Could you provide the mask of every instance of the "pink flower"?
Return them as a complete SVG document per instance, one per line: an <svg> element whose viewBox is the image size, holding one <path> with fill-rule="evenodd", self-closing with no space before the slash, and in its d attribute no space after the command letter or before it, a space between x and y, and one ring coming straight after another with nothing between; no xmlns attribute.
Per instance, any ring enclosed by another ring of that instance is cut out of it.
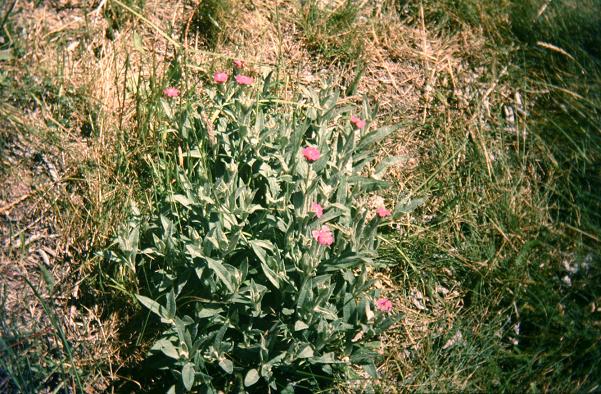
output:
<svg viewBox="0 0 601 394"><path fill-rule="evenodd" d="M392 303L389 299L385 298L381 298L376 301L376 305L377 309L383 312L391 312L392 310Z"/></svg>
<svg viewBox="0 0 601 394"><path fill-rule="evenodd" d="M242 75L237 75L235 76L236 82L240 85L251 85L254 81L255 80L251 77L246 76Z"/></svg>
<svg viewBox="0 0 601 394"><path fill-rule="evenodd" d="M366 121L360 118L353 115L351 115L351 121L357 129L360 129L366 126Z"/></svg>
<svg viewBox="0 0 601 394"><path fill-rule="evenodd" d="M314 147L308 146L303 149L303 155L307 161L312 162L317 161L320 157L320 153L318 149Z"/></svg>
<svg viewBox="0 0 601 394"><path fill-rule="evenodd" d="M163 92L164 95L171 98L179 96L180 92L176 87L173 87L171 86L164 89Z"/></svg>
<svg viewBox="0 0 601 394"><path fill-rule="evenodd" d="M322 226L321 229L312 231L312 235L319 244L322 245L330 246L334 241L334 237L330 229L326 226Z"/></svg>
<svg viewBox="0 0 601 394"><path fill-rule="evenodd" d="M215 82L219 84L225 83L228 79L228 74L224 72L216 72L213 77Z"/></svg>
<svg viewBox="0 0 601 394"><path fill-rule="evenodd" d="M237 59L233 61L234 66L238 69L240 69L244 68L245 64L242 60Z"/></svg>
<svg viewBox="0 0 601 394"><path fill-rule="evenodd" d="M323 210L322 206L318 203L313 203L310 208L310 211L315 213L315 215L318 219L319 218L323 215Z"/></svg>
<svg viewBox="0 0 601 394"><path fill-rule="evenodd" d="M376 214L381 218L387 217L391 215L391 211L382 206L376 209Z"/></svg>

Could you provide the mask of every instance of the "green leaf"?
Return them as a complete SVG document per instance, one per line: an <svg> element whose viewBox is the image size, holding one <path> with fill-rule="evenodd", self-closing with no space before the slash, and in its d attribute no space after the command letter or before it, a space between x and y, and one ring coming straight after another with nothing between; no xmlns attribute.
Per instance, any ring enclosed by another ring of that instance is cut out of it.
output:
<svg viewBox="0 0 601 394"><path fill-rule="evenodd" d="M262 246L256 241L250 241L249 243L255 254L259 259L262 263L266 263L266 253Z"/></svg>
<svg viewBox="0 0 601 394"><path fill-rule="evenodd" d="M373 378L378 378L378 375L377 370L374 364L372 363L367 364L363 365L363 369Z"/></svg>
<svg viewBox="0 0 601 394"><path fill-rule="evenodd" d="M140 295L136 295L136 298L145 306L152 312L159 316L163 321L171 323L174 321L169 315L168 311L161 305L157 302L147 297Z"/></svg>
<svg viewBox="0 0 601 394"><path fill-rule="evenodd" d="M318 312L322 314L324 318L328 319L329 320L336 320L338 317L335 311L335 308L334 310L327 308L316 306L314 309L315 312Z"/></svg>
<svg viewBox="0 0 601 394"><path fill-rule="evenodd" d="M204 270L205 267L195 267L194 269L196 274L199 279L202 279L202 277Z"/></svg>
<svg viewBox="0 0 601 394"><path fill-rule="evenodd" d="M166 309L169 316L171 318L175 317L176 311L176 307L175 294L173 289L171 289L171 290L166 296Z"/></svg>
<svg viewBox="0 0 601 394"><path fill-rule="evenodd" d="M261 267L265 275L270 282L278 289L280 288L280 284L276 274L266 263L262 262L261 262Z"/></svg>
<svg viewBox="0 0 601 394"><path fill-rule="evenodd" d="M319 218L318 223L321 224L325 223L343 214L339 210L329 209L328 211Z"/></svg>
<svg viewBox="0 0 601 394"><path fill-rule="evenodd" d="M119 245L121 250L126 253L133 253L133 254L137 253L139 237L139 230L138 226L133 226L135 227L130 228L130 232L127 235L127 237L123 236L119 237L118 242L119 240Z"/></svg>
<svg viewBox="0 0 601 394"><path fill-rule="evenodd" d="M269 93L269 91L273 74L273 70L268 73L264 80L262 94L264 95L262 96L267 96Z"/></svg>
<svg viewBox="0 0 601 394"><path fill-rule="evenodd" d="M50 293L51 291L52 293L55 284L53 276L44 265L44 264L40 263L38 266L42 274L43 279Z"/></svg>
<svg viewBox="0 0 601 394"><path fill-rule="evenodd" d="M307 278L301 287L300 291L297 298L297 309L303 309L305 303L307 298L309 297L310 290L312 287L312 280L309 278Z"/></svg>
<svg viewBox="0 0 601 394"><path fill-rule="evenodd" d="M425 198L416 198L404 204L399 204L395 207L394 212L395 214L400 213L409 213L413 211L420 206L424 204L425 200Z"/></svg>
<svg viewBox="0 0 601 394"><path fill-rule="evenodd" d="M305 197L304 193L300 192L296 192L292 194L291 199L295 209L299 210L303 207L305 199Z"/></svg>
<svg viewBox="0 0 601 394"><path fill-rule="evenodd" d="M172 203L176 202L179 203L185 207L185 208L189 208L190 206L194 204L194 202L185 196L180 194L176 194L168 197L166 198L167 202L171 202Z"/></svg>
<svg viewBox="0 0 601 394"><path fill-rule="evenodd" d="M245 377L244 380L244 385L245 387L249 387L253 385L258 381L260 377L258 372L256 369L252 369L247 372Z"/></svg>
<svg viewBox="0 0 601 394"><path fill-rule="evenodd" d="M185 246L187 250L189 255L193 258L204 258L204 254L202 249L200 246L196 245L191 245L189 244Z"/></svg>
<svg viewBox="0 0 601 394"><path fill-rule="evenodd" d="M162 226L165 236L170 236L173 232L173 223L165 216L160 214L160 218Z"/></svg>
<svg viewBox="0 0 601 394"><path fill-rule="evenodd" d="M280 289L280 284L276 272L269 266L267 260L267 256L264 247L266 247L272 250L274 246L268 241L258 240L254 240L249 242L253 250L260 261L261 267L264 273L267 278L276 288Z"/></svg>
<svg viewBox="0 0 601 394"><path fill-rule="evenodd" d="M235 291L234 285L231 280L231 275L222 263L216 260L206 257L205 258L208 266L216 275L220 280L227 288L230 292L234 293Z"/></svg>
<svg viewBox="0 0 601 394"><path fill-rule="evenodd" d="M166 116L170 119L172 119L174 114L170 104L165 99L161 99L161 105Z"/></svg>
<svg viewBox="0 0 601 394"><path fill-rule="evenodd" d="M362 138L357 146L357 151L363 150L373 144L380 141L385 138L390 134L400 128L400 125L394 125L390 126L385 126L378 129L372 132L369 132L366 136Z"/></svg>
<svg viewBox="0 0 601 394"><path fill-rule="evenodd" d="M194 364L189 362L184 365L182 369L182 381L185 388L189 391L192 389L194 383L195 377L195 375Z"/></svg>
<svg viewBox="0 0 601 394"><path fill-rule="evenodd" d="M266 249L272 251L274 250L274 246L273 243L268 240L253 240L249 242L264 249Z"/></svg>
<svg viewBox="0 0 601 394"><path fill-rule="evenodd" d="M382 160L376 167L374 171L373 178L380 179L384 176L385 172L390 166L407 162L409 158L405 155L396 156L388 157Z"/></svg>
<svg viewBox="0 0 601 394"><path fill-rule="evenodd" d="M205 318L212 317L218 314L224 310L220 308L216 309L208 308L203 308L197 313L197 317L200 319Z"/></svg>
<svg viewBox="0 0 601 394"><path fill-rule="evenodd" d="M219 365L226 373L231 374L233 373L233 362L230 360L226 358L223 358L219 363Z"/></svg>
<svg viewBox="0 0 601 394"><path fill-rule="evenodd" d="M190 334L186 327L188 323L181 319L177 318L175 320L175 330L177 334L179 341L183 344L182 349L186 351L192 347L192 342Z"/></svg>
<svg viewBox="0 0 601 394"><path fill-rule="evenodd" d="M356 347L350 357L350 361L352 364L365 365L371 363L378 354L371 350L366 346L357 348ZM365 344L368 345L369 343Z"/></svg>
<svg viewBox="0 0 601 394"><path fill-rule="evenodd" d="M371 178L360 176L350 176L348 179L348 183L354 185L358 186L366 191L372 191L386 188L389 186L388 182Z"/></svg>
<svg viewBox="0 0 601 394"><path fill-rule="evenodd" d="M314 356L314 352L311 346L310 345L306 345L299 353L297 357L300 358L310 358Z"/></svg>
<svg viewBox="0 0 601 394"><path fill-rule="evenodd" d="M176 360L180 359L179 358L179 353L175 347L172 343L172 342L166 339L160 339L153 345L152 350L156 350L160 351L167 356Z"/></svg>
<svg viewBox="0 0 601 394"><path fill-rule="evenodd" d="M319 357L316 357L311 360L312 363L321 363L325 364L338 363L342 363L342 361L337 361L333 352L328 352Z"/></svg>
<svg viewBox="0 0 601 394"><path fill-rule="evenodd" d="M228 326L226 325L222 325L220 329L217 332L214 339L213 343L213 347L219 351L220 348L221 350L223 339L228 328Z"/></svg>
<svg viewBox="0 0 601 394"><path fill-rule="evenodd" d="M338 189L336 193L336 203L342 204L346 204L347 202L348 190L348 183L346 177L341 177L338 185Z"/></svg>
<svg viewBox="0 0 601 394"><path fill-rule="evenodd" d="M317 173L318 173L324 169L328 163L329 159L330 159L329 154L329 152L325 151L327 152L322 152L321 156L316 162L312 164L312 169Z"/></svg>
<svg viewBox="0 0 601 394"><path fill-rule="evenodd" d="M308 175L309 171L309 165L304 158L303 159L298 162L297 161L296 171L298 175L299 175L301 179L306 179Z"/></svg>

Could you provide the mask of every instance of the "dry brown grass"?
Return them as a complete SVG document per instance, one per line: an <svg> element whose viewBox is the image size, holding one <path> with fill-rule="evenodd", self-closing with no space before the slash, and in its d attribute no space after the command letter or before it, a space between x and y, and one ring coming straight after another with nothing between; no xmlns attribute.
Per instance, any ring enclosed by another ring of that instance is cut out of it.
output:
<svg viewBox="0 0 601 394"><path fill-rule="evenodd" d="M4 186L0 199L4 219L1 228L3 251L0 258L3 285L7 286L6 307L15 318L7 321L28 330L33 329L48 333L51 325L40 304L22 278L27 278L40 292L64 325L68 339L78 351L77 356L78 367L99 373L86 387L91 391L103 391L118 369L120 345L117 340L118 313L106 314L101 305L79 301L90 291L81 289L89 270L88 257L94 249L106 243L123 216L126 201L134 190L129 181L116 176L115 150L122 130L132 132L131 138L135 138L135 128L132 122L134 107L131 95L123 92L126 82L139 73L149 75L152 54L143 54L131 49L133 30L125 31L113 41L106 39L107 22L102 17L77 6L62 8L61 4L47 4L36 8L32 3L19 3L15 12L17 19L14 23L27 34L19 39L26 44L25 53L19 62L10 66L17 80L27 76L39 81L49 79L58 84L56 96L60 99L75 93L82 103L67 115L68 127L56 118L56 102L39 101L32 110L7 106L2 110L8 124L6 130L8 170L1 177ZM95 123L97 138L87 138L80 132L92 106L97 108ZM53 294L48 294L38 265L46 266L57 285Z"/></svg>

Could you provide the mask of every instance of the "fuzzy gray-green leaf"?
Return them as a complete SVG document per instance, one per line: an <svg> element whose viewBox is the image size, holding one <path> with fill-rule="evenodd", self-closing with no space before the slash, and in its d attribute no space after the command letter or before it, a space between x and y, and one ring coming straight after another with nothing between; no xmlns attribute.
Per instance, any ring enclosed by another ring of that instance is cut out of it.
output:
<svg viewBox="0 0 601 394"><path fill-rule="evenodd" d="M233 373L234 366L232 361L226 358L223 358L219 363L219 365L226 373L231 374Z"/></svg>
<svg viewBox="0 0 601 394"><path fill-rule="evenodd" d="M246 374L244 380L244 385L245 387L249 387L253 385L258 381L260 377L258 371L255 369L250 369Z"/></svg>
<svg viewBox="0 0 601 394"><path fill-rule="evenodd" d="M182 382L186 390L190 391L192 388L194 384L195 377L195 373L194 364L192 363L187 363L183 366L182 371Z"/></svg>

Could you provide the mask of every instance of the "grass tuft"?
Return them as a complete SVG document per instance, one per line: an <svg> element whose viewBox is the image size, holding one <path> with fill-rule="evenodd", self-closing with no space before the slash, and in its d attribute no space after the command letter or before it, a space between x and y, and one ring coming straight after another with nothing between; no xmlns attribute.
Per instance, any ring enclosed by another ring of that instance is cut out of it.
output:
<svg viewBox="0 0 601 394"><path fill-rule="evenodd" d="M229 0L206 0L200 2L195 10L191 20L190 28L187 34L198 34L201 38L204 45L211 50L216 50L224 37L224 33L227 27L229 13L231 13L232 5Z"/></svg>
<svg viewBox="0 0 601 394"><path fill-rule="evenodd" d="M549 4L540 16L534 2L505 2L508 7L466 0L457 2L405 2L400 6L408 23L420 24L421 15L440 35L474 34L473 27L480 27L489 41L482 53L464 54L471 67L438 80L428 116L414 126L427 150L410 190L425 184L420 191L429 200L401 230L401 236L392 234L388 258L403 261L396 270L402 297L426 324L428 335L407 345L405 353L395 355L384 365L399 378L399 385L422 391L586 391L599 389L601 372L595 361L601 356L599 314L597 306L601 294L598 244L600 225L599 166L601 152L599 60L592 49L600 43L591 41L599 19L598 4L589 3L593 11L575 12L574 2L566 1ZM475 81L469 91L457 92L465 79ZM424 309L414 307L416 300L423 304ZM425 296L416 299L415 288ZM449 341L460 331L460 340ZM449 295L458 292L460 302ZM468 108L456 99L468 101Z"/></svg>
<svg viewBox="0 0 601 394"><path fill-rule="evenodd" d="M354 64L360 61L364 51L364 39L357 22L357 18L360 10L357 4L350 0L332 9L322 8L316 0L311 0L304 5L299 20L299 25L302 29L308 50L329 63L346 64Z"/></svg>

